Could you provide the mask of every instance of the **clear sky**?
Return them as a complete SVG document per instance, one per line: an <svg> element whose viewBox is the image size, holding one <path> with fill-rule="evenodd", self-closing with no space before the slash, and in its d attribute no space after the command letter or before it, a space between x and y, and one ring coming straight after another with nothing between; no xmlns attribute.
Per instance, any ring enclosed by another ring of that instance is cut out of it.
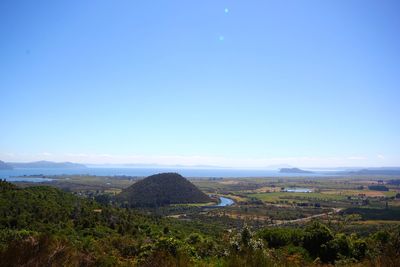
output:
<svg viewBox="0 0 400 267"><path fill-rule="evenodd" d="M207 164L240 167L260 167L277 164L289 164L297 166L400 166L400 0L273 1L123 1L83 1L39 1L1 0L0 8L0 160L11 161L48 160L99 163Z"/></svg>

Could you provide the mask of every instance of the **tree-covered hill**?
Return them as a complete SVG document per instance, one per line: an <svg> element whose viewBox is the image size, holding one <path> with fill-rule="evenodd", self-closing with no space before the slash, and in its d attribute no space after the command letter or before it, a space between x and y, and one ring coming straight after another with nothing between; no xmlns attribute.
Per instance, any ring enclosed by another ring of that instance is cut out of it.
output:
<svg viewBox="0 0 400 267"><path fill-rule="evenodd" d="M155 253L171 249L175 251L183 250L194 255L216 254L218 244L213 240L218 233L218 227L188 223L166 218L142 214L132 209L126 209L100 204L92 200L79 197L52 187L45 186L29 187L23 189L5 181L0 181L0 266L87 266L146 265L147 260ZM190 236L196 235L196 243L189 246L185 245Z"/></svg>
<svg viewBox="0 0 400 267"><path fill-rule="evenodd" d="M176 173L162 173L160 174L153 175L137 182L124 190L119 194L118 199L123 202L127 202L131 206L161 206L171 204L194 203L204 203L212 201L206 194L199 190L196 186L180 175Z"/></svg>

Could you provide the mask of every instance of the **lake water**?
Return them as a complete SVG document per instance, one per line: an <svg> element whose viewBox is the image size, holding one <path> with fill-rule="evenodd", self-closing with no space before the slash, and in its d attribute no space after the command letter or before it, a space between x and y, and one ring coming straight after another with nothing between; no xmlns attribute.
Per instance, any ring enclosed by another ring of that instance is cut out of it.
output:
<svg viewBox="0 0 400 267"><path fill-rule="evenodd" d="M163 172L177 172L186 177L210 177L214 178L245 177L307 177L324 176L324 173L300 174L280 173L274 170L236 169L222 168L218 169L192 168L93 168L71 169L39 168L17 168L19 169L7 170L0 170L0 178L2 179L12 177L21 177L25 175L64 175L62 174L71 175L86 175L109 176L119 176L123 175L130 176L147 176Z"/></svg>
<svg viewBox="0 0 400 267"><path fill-rule="evenodd" d="M43 182L49 182L53 180L53 179L48 178L32 177L9 177L5 179L10 182Z"/></svg>
<svg viewBox="0 0 400 267"><path fill-rule="evenodd" d="M234 203L235 202L231 199L223 197L219 197L220 203L216 206L221 207L223 207L233 205Z"/></svg>
<svg viewBox="0 0 400 267"><path fill-rule="evenodd" d="M284 192L285 191L287 192L302 193L311 193L312 191L312 189L306 188L285 188Z"/></svg>

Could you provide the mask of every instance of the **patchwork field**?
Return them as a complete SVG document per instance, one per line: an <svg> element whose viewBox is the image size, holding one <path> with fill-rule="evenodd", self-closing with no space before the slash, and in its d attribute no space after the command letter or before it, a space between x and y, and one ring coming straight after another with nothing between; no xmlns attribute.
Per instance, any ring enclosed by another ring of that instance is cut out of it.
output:
<svg viewBox="0 0 400 267"><path fill-rule="evenodd" d="M151 211L163 216L173 216L188 220L195 220L206 221L213 220L222 224L239 225L246 223L259 226L266 225L273 225L277 223L301 223L304 218L317 219L323 219L322 215L328 214L328 217L338 216L339 210L345 216L352 214L359 214L360 220L371 222L366 224L377 224L381 221L386 221L392 218L396 221L396 211L400 204L400 189L398 185L389 183L394 177L356 176L358 177L307 177L279 178L274 177L256 178L202 178L190 179L194 184L207 194L214 196L217 202L219 195L233 200L235 204L233 206L215 210L206 208L215 205L215 203L174 205L168 207L160 208L156 211ZM97 199L104 194L112 197L142 177L112 177L76 175L78 176L47 176L54 181L44 183L78 195ZM297 188L309 190L312 192L286 192ZM377 188L388 191L370 190L371 186ZM32 186L28 183L18 183L23 186ZM377 223L371 223L374 219Z"/></svg>

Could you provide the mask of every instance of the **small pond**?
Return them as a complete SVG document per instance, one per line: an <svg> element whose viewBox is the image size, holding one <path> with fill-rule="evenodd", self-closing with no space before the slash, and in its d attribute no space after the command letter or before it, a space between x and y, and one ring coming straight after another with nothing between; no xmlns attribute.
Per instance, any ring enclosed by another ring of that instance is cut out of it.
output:
<svg viewBox="0 0 400 267"><path fill-rule="evenodd" d="M286 192L301 193L309 193L313 192L312 189L306 188L297 188L291 187L293 188L286 188L282 191Z"/></svg>

